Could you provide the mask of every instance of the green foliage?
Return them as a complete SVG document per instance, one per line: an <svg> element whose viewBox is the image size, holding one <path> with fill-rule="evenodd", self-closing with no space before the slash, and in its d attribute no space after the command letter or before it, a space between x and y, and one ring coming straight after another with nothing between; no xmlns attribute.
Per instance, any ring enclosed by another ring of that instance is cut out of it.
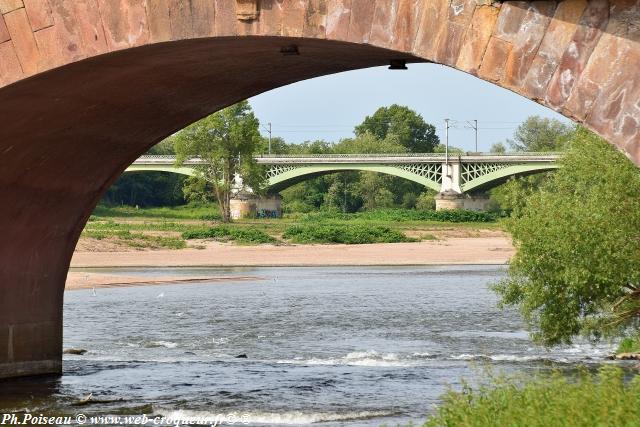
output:
<svg viewBox="0 0 640 427"><path fill-rule="evenodd" d="M626 337L622 339L616 351L617 354L622 353L640 353L640 334L636 334L635 336L630 337Z"/></svg>
<svg viewBox="0 0 640 427"><path fill-rule="evenodd" d="M385 226L369 226L358 224L348 225L326 224L302 224L288 227L284 233L283 238L288 239L295 243L327 243L350 244L391 243L415 241L407 237L401 232Z"/></svg>
<svg viewBox="0 0 640 427"><path fill-rule="evenodd" d="M547 172L521 177L512 177L506 183L491 190L490 189L491 200L498 204L499 208L508 214L518 216L526 206L528 198L538 192L545 181L549 179L553 174L553 172Z"/></svg>
<svg viewBox="0 0 640 427"><path fill-rule="evenodd" d="M594 426L629 427L640 425L640 376L635 376L629 383L625 382L624 373L619 367L603 366L596 375L584 371L574 380L568 379L558 372L548 376L540 376L524 382L514 378L495 378L491 384L474 389L466 385L461 393L449 392L435 415L426 422L425 427L454 427L518 426L537 427L590 427Z"/></svg>
<svg viewBox="0 0 640 427"><path fill-rule="evenodd" d="M87 229L82 233L86 237L93 238L98 240L111 239L115 239L123 242L132 247L141 248L154 248L181 249L185 248L186 244L184 240L176 237L148 235L143 233L133 233L129 230L115 229L102 229L98 230L92 229Z"/></svg>
<svg viewBox="0 0 640 427"><path fill-rule="evenodd" d="M150 218L173 219L215 220L220 220L221 216L218 210L218 207L212 204L194 204L173 207L151 208L141 208L137 209L130 206L114 206L98 205L95 209L93 215L96 218Z"/></svg>
<svg viewBox="0 0 640 427"><path fill-rule="evenodd" d="M124 204L132 206L138 205L142 207L167 206L174 206L186 203L182 191L182 186L186 179L185 176L164 172L130 172L122 175L108 190L103 197L102 203L113 205L120 205Z"/></svg>
<svg viewBox="0 0 640 427"><path fill-rule="evenodd" d="M370 211L365 211L349 214L345 214L335 211L323 211L318 213L308 214L304 217L304 221L352 220L400 222L411 221L423 221L446 222L456 223L471 222L481 223L494 222L497 220L497 216L492 213L461 210L444 210L440 211L426 210L384 209L377 209Z"/></svg>
<svg viewBox="0 0 640 427"><path fill-rule="evenodd" d="M252 227L244 227L224 226L225 225L203 229L187 231L182 234L183 238L188 240L197 239L212 239L225 242L229 241L233 241L239 244L258 244L277 243L277 240L264 232Z"/></svg>
<svg viewBox="0 0 640 427"><path fill-rule="evenodd" d="M212 186L224 221L230 221L230 212L229 201L234 177L238 172L243 178L244 184L259 192L263 186L265 178L262 168L257 165L254 156L263 142L259 132L259 122L253 113L248 102L243 101L215 113L187 127L173 136L177 158L176 163L181 166L189 158L198 157L205 161L208 166L197 169L197 175Z"/></svg>
<svg viewBox="0 0 640 427"><path fill-rule="evenodd" d="M427 190L418 196L415 207L419 210L422 211L428 210L435 211L436 207L436 203L435 198L436 192L432 190Z"/></svg>
<svg viewBox="0 0 640 427"><path fill-rule="evenodd" d="M490 149L490 153L501 154L503 154L507 152L507 148L506 147L503 143L499 142L492 144L492 145Z"/></svg>
<svg viewBox="0 0 640 427"><path fill-rule="evenodd" d="M495 286L502 299L502 305L517 305L533 333L534 339L547 345L570 342L575 335L584 334L596 339L605 334L618 334L626 327L637 328L640 310L640 183L640 170L605 141L581 128L573 138L569 152L561 161L561 168L541 187L540 192L531 196L521 214L508 221L507 225L518 251L509 268L509 278Z"/></svg>
<svg viewBox="0 0 640 427"><path fill-rule="evenodd" d="M576 129L574 125L569 125L554 119L542 118L538 116L531 116L517 128L514 134L514 140L507 140L512 149L516 151L535 152L564 151Z"/></svg>
<svg viewBox="0 0 640 427"><path fill-rule="evenodd" d="M355 132L359 136L369 133L380 140L384 140L390 138L395 139L398 143L406 148L409 152L420 153L425 153L432 152L439 142L434 126L425 122L423 118L414 111L405 106L395 104L388 107L379 108L372 116L367 116L361 125L356 127Z"/></svg>

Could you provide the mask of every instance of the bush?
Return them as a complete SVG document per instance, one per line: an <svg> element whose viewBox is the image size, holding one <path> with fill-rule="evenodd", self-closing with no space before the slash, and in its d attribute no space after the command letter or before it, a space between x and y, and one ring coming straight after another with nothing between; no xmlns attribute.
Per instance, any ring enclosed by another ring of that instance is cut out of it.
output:
<svg viewBox="0 0 640 427"><path fill-rule="evenodd" d="M182 234L183 238L188 240L197 239L213 239L219 241L234 241L241 244L257 244L276 243L277 240L260 230L250 227L239 228L241 227L226 226L222 225L205 229L187 231Z"/></svg>
<svg viewBox="0 0 640 427"><path fill-rule="evenodd" d="M480 222L485 223L497 221L498 217L495 213L481 212L462 210L444 210L440 211L428 210L385 209L376 209L378 210L366 211L350 214L346 214L335 211L325 211L306 215L303 220L316 222L326 220L357 220L390 221L394 222L415 221L423 221L446 222L458 223L465 222Z"/></svg>
<svg viewBox="0 0 640 427"><path fill-rule="evenodd" d="M295 243L330 243L353 244L386 243L408 242L414 240L409 238L399 231L383 226L368 226L355 224L351 225L319 225L305 224L303 225L294 225L287 228L283 236L285 239L289 239Z"/></svg>
<svg viewBox="0 0 640 427"><path fill-rule="evenodd" d="M426 422L425 427L454 426L458 427L503 426L551 427L558 426L586 427L597 426L640 426L640 377L636 376L632 381L625 383L623 371L618 367L606 366L601 368L597 375L583 372L574 380L569 380L558 372L548 377L539 377L526 382L502 379L494 380L491 385L474 390L466 385L461 393L451 392L445 396L444 402L435 415Z"/></svg>

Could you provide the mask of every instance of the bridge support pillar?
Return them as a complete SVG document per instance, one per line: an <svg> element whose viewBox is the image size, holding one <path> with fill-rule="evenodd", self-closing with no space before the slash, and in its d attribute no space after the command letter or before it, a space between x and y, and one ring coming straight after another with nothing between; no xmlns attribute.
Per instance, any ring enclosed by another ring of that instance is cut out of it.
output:
<svg viewBox="0 0 640 427"><path fill-rule="evenodd" d="M270 195L266 197L256 197L255 195L248 193L239 194L231 200L230 206L232 219L253 218L257 217L262 218L278 218L282 217L281 199L280 195Z"/></svg>
<svg viewBox="0 0 640 427"><path fill-rule="evenodd" d="M489 199L488 195L480 193L478 194L467 194L448 191L450 192L442 192L436 195L436 211L451 209L461 209L477 211L487 211L489 206Z"/></svg>

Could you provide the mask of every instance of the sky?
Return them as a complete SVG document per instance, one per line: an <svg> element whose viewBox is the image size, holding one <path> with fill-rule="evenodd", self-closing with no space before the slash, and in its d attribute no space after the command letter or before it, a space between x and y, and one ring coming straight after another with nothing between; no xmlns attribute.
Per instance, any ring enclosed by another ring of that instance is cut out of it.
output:
<svg viewBox="0 0 640 427"><path fill-rule="evenodd" d="M531 115L554 118L568 123L566 118L521 96L462 72L436 64L409 64L409 71L393 71L380 67L342 73L300 82L262 94L249 100L261 123L263 135L267 136L266 127L271 123L274 137L281 137L290 143L299 143L309 140L321 139L336 142L343 138L352 137L354 127L362 122L367 115L371 115L380 107L395 104L405 105L418 112L428 122L436 126L439 137L444 142L444 119L449 118L452 124L449 134L449 143L466 151L475 151L475 132L466 121L478 120L478 151L488 151L493 143L504 142L511 137L518 125Z"/></svg>

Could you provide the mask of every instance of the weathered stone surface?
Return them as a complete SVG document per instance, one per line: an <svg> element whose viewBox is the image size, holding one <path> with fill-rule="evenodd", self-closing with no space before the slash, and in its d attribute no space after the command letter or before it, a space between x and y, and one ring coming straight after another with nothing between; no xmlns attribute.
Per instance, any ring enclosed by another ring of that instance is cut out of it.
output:
<svg viewBox="0 0 640 427"><path fill-rule="evenodd" d="M256 19L259 17L258 0L237 0L237 5L236 10L237 18L242 21L251 21Z"/></svg>
<svg viewBox="0 0 640 427"><path fill-rule="evenodd" d="M543 40L530 68L524 83L524 94L530 98L537 100L544 99L548 85L562 57L575 33L579 21L587 5L587 0L577 0L573 1L564 1L559 3L554 16L548 26Z"/></svg>
<svg viewBox="0 0 640 427"><path fill-rule="evenodd" d="M260 20L258 21L259 34L270 36L281 35L282 31L282 18L283 14L282 5L282 0L261 0L260 4L261 10Z"/></svg>
<svg viewBox="0 0 640 427"><path fill-rule="evenodd" d="M170 11L170 2L158 2L154 0L147 0L146 6L150 41L153 42L160 42L172 40L171 18Z"/></svg>
<svg viewBox="0 0 640 427"><path fill-rule="evenodd" d="M11 38L5 23L4 19L1 14L0 17L0 43L2 43L8 40Z"/></svg>
<svg viewBox="0 0 640 427"><path fill-rule="evenodd" d="M471 74L477 75L479 69L497 19L499 11L497 8L485 5L482 5L476 8L472 20L471 25L466 34L461 49L459 58L456 67Z"/></svg>
<svg viewBox="0 0 640 427"><path fill-rule="evenodd" d="M351 15L351 4L352 0L327 0L327 7L328 11L327 16L327 38L335 40L346 40L348 35Z"/></svg>
<svg viewBox="0 0 640 427"><path fill-rule="evenodd" d="M33 31L37 31L50 26L55 25L51 14L51 8L48 0L23 0L26 11Z"/></svg>
<svg viewBox="0 0 640 427"><path fill-rule="evenodd" d="M142 45L146 44L149 40L149 31L146 16L145 0L98 0L103 25L108 47L111 51Z"/></svg>
<svg viewBox="0 0 640 427"><path fill-rule="evenodd" d="M561 110L564 104L571 94L583 70L602 34L602 30L606 27L609 16L609 3L605 0L592 0L587 6L574 36L562 58L548 88L546 100L549 106Z"/></svg>
<svg viewBox="0 0 640 427"><path fill-rule="evenodd" d="M478 75L482 78L489 81L498 82L504 78L506 66L506 62L510 54L512 47L511 43L496 37L492 37L489 42Z"/></svg>
<svg viewBox="0 0 640 427"><path fill-rule="evenodd" d="M422 15L418 32L414 46L414 52L421 57L434 61L436 56L439 41L448 23L448 5L446 2L437 0L427 0L423 6Z"/></svg>
<svg viewBox="0 0 640 427"><path fill-rule="evenodd" d="M419 26L424 4L423 0L399 0L398 10L395 27L393 33L393 39L392 48L404 52L409 52L413 50L414 45Z"/></svg>
<svg viewBox="0 0 640 427"><path fill-rule="evenodd" d="M539 1L531 3L529 9L522 19L520 30L517 34L511 37L512 49L506 63L505 78L503 82L504 86L511 89L519 88L522 84L538 51L556 6L555 1Z"/></svg>
<svg viewBox="0 0 640 427"><path fill-rule="evenodd" d="M351 0L351 15L347 40L348 41L359 43L368 43L370 37L372 24L375 8L375 2L368 0Z"/></svg>
<svg viewBox="0 0 640 427"><path fill-rule="evenodd" d="M235 11L236 4L235 0L213 0L215 7L215 36L232 36L238 34L236 9Z"/></svg>
<svg viewBox="0 0 640 427"><path fill-rule="evenodd" d="M397 18L399 0L377 0L375 3L375 8L371 30L370 41L375 44L382 47L389 47L393 41L395 25Z"/></svg>
<svg viewBox="0 0 640 427"><path fill-rule="evenodd" d="M6 85L23 77L24 75L21 68L12 43L11 41L0 43L0 84Z"/></svg>
<svg viewBox="0 0 640 427"><path fill-rule="evenodd" d="M309 0L305 16L303 34L305 37L322 38L326 37L327 10L327 0Z"/></svg>
<svg viewBox="0 0 640 427"><path fill-rule="evenodd" d="M21 8L4 15L4 19L18 58L20 62L22 70L27 74L35 74L38 70L39 55L37 45L27 17L25 9Z"/></svg>
<svg viewBox="0 0 640 427"><path fill-rule="evenodd" d="M303 34L303 28L305 20L306 4L306 0L283 0L283 8L282 35L290 37L301 37Z"/></svg>
<svg viewBox="0 0 640 427"><path fill-rule="evenodd" d="M5 14L15 10L23 7L24 5L22 0L0 0L0 12L1 14Z"/></svg>

